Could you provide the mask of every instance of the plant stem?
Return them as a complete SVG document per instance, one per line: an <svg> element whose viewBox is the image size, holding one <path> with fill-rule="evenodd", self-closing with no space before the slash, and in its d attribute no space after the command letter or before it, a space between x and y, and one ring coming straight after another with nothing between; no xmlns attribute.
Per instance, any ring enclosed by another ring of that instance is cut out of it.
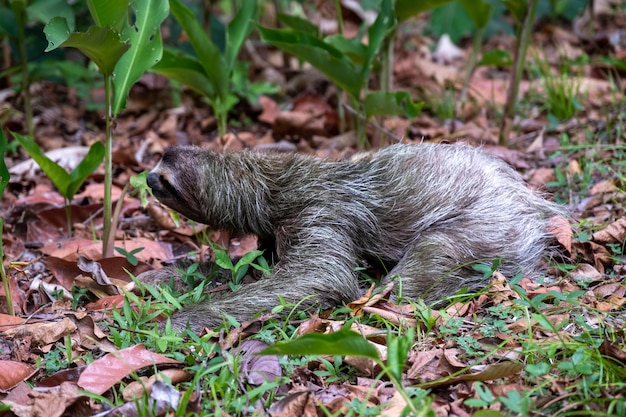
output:
<svg viewBox="0 0 626 417"><path fill-rule="evenodd" d="M8 314L12 316L16 314L14 313L12 297L10 289L10 284L8 279L6 273L4 266L4 258L3 245L1 237L0 237L0 274L3 284L4 288ZM1 236L3 231L3 220L4 219L0 218L0 236Z"/></svg>
<svg viewBox="0 0 626 417"><path fill-rule="evenodd" d="M104 191L103 214L103 239L102 257L109 257L113 252L113 240L111 234L115 232L111 230L111 221L112 203L111 199L112 181L112 116L112 75L105 75L105 104L106 108L105 125L106 132L105 143L105 168Z"/></svg>
<svg viewBox="0 0 626 417"><path fill-rule="evenodd" d="M457 104L457 108L456 111L457 115L460 115L462 110L463 105L467 99L470 81L473 73L475 69L477 58L484 38L485 28L479 28L473 40L472 46L465 76L465 78L459 100Z"/></svg>
<svg viewBox="0 0 626 417"><path fill-rule="evenodd" d="M509 89L500 131L500 144L506 146L511 126L511 120L517 99L519 89L519 85L525 64L525 59L532 30L537 3L537 0L528 0L528 4L522 28L519 32L518 43L514 60L514 67L511 76Z"/></svg>
<svg viewBox="0 0 626 417"><path fill-rule="evenodd" d="M72 238L72 232L71 211L71 200L67 198L64 198L64 205L66 218L67 226L68 238Z"/></svg>
<svg viewBox="0 0 626 417"><path fill-rule="evenodd" d="M343 35L344 31L344 26L341 8L341 4L340 0L335 0L335 4L336 16L338 27L338 33L339 35Z"/></svg>
<svg viewBox="0 0 626 417"><path fill-rule="evenodd" d="M24 104L25 116L28 136L34 140L34 134L33 115L30 91L30 84L28 66L28 59L26 47L25 33L26 13L25 4L16 5L19 2L15 2L16 4L13 8L17 20L19 49L21 65L22 81L22 85L21 85Z"/></svg>

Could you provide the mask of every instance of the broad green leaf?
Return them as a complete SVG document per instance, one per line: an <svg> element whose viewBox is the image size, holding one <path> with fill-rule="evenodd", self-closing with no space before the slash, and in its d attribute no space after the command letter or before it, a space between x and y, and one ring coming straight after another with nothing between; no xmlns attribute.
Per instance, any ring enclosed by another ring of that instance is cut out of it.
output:
<svg viewBox="0 0 626 417"><path fill-rule="evenodd" d="M193 13L179 0L170 0L170 4L171 12L187 34L200 63L204 69L207 77L213 85L213 88L216 92L220 102L226 102L228 93L229 81L228 71L225 60L220 51L206 34Z"/></svg>
<svg viewBox="0 0 626 417"><path fill-rule="evenodd" d="M37 144L31 138L16 133L12 133L15 138L38 165L48 176L60 192L65 198L68 198L66 191L71 181L70 176L62 167L53 161L43 153Z"/></svg>
<svg viewBox="0 0 626 417"><path fill-rule="evenodd" d="M227 41L225 53L226 65L229 72L233 69L234 62L238 54L241 47L250 34L253 28L253 20L256 14L256 1L251 1L247 2L242 2L239 12L228 25L227 32Z"/></svg>
<svg viewBox="0 0 626 417"><path fill-rule="evenodd" d="M512 65L512 59L511 55L509 51L494 49L485 52L482 56L480 60L477 64L477 66L495 65L496 66L507 67Z"/></svg>
<svg viewBox="0 0 626 417"><path fill-rule="evenodd" d="M8 36L14 39L18 37L18 29L16 20L12 10L4 6L0 5L0 34L4 36Z"/></svg>
<svg viewBox="0 0 626 417"><path fill-rule="evenodd" d="M395 9L395 13L399 23L422 12L430 10L447 3L451 2L453 0L396 0Z"/></svg>
<svg viewBox="0 0 626 417"><path fill-rule="evenodd" d="M361 70L361 77L363 80L367 80L371 71L372 63L373 61L379 54L380 49L386 37L397 25L397 21L394 15L392 0L383 0L379 13L375 21L368 30L368 41L366 58Z"/></svg>
<svg viewBox="0 0 626 417"><path fill-rule="evenodd" d="M389 92L376 91L368 93L363 102L366 118L369 118L376 115L388 115L405 116L411 118L416 117L421 111L423 103L419 103L412 101L409 94L403 91Z"/></svg>
<svg viewBox="0 0 626 417"><path fill-rule="evenodd" d="M33 0L28 6L27 8L29 20L34 20L46 24L55 17L65 17L68 23L68 26L73 30L75 26L75 17L73 9L66 0Z"/></svg>
<svg viewBox="0 0 626 417"><path fill-rule="evenodd" d="M88 0L87 3L90 13L97 26L109 26L120 32L127 22L128 16L129 0Z"/></svg>
<svg viewBox="0 0 626 417"><path fill-rule="evenodd" d="M258 28L263 41L291 54L300 59L309 63L325 75L332 81L354 98L358 99L363 83L362 79L352 63L342 52L321 40L306 33L285 29L272 29L261 27Z"/></svg>
<svg viewBox="0 0 626 417"><path fill-rule="evenodd" d="M2 195L6 186L9 182L10 178L10 174L7 167L4 157L8 147L8 142L5 134L4 129L0 128L0 154L3 156L0 160L0 199Z"/></svg>
<svg viewBox="0 0 626 417"><path fill-rule="evenodd" d="M493 11L493 7L489 3L482 0L460 0L461 5L472 20L474 24L478 29L482 29L486 28L491 18Z"/></svg>
<svg viewBox="0 0 626 417"><path fill-rule="evenodd" d="M348 329L343 329L337 332L329 334L318 334L312 333L306 334L290 342L280 342L259 352L260 355L333 355L363 357L379 360L379 356L377 351L372 344L367 341L364 337Z"/></svg>
<svg viewBox="0 0 626 417"><path fill-rule="evenodd" d="M263 251L259 250L252 250L244 255L237 263L234 268L238 270L244 266L247 265L251 264L255 259L262 255Z"/></svg>
<svg viewBox="0 0 626 417"><path fill-rule="evenodd" d="M48 46L46 47L45 52L49 52L61 46L68 38L73 31L74 30L70 28L66 19L62 17L54 17L44 28L44 32L46 36L48 42Z"/></svg>
<svg viewBox="0 0 626 417"><path fill-rule="evenodd" d="M515 19L517 24L520 25L522 24L525 18L527 11L527 4L526 0L501 0L502 3Z"/></svg>
<svg viewBox="0 0 626 417"><path fill-rule="evenodd" d="M131 45L127 52L120 58L115 67L115 75L114 80L115 92L113 106L113 114L117 115L125 105L128 94L131 88L147 70L161 59L163 49L160 31L160 26L169 13L168 0L135 0L132 4L136 22L131 26L126 26L122 32L122 39Z"/></svg>
<svg viewBox="0 0 626 417"><path fill-rule="evenodd" d="M458 42L462 37L469 35L475 30L474 24L462 5L458 2L453 2L444 5L433 10L430 14L430 26L433 33L438 37L447 34L454 43Z"/></svg>
<svg viewBox="0 0 626 417"><path fill-rule="evenodd" d="M312 36L318 37L320 32L319 27L308 20L297 16L288 15L283 13L277 13L276 16L281 23L290 28L294 30L302 32L307 33Z"/></svg>
<svg viewBox="0 0 626 417"><path fill-rule="evenodd" d="M55 18L44 28L49 44L45 51L53 50L60 46L65 47L73 47L78 49L90 59L95 62L102 73L106 76L112 75L116 64L120 58L128 49L129 45L121 41L119 33L115 31L109 26L105 27L92 26L85 32L78 32L70 33L69 28L64 18ZM69 33L65 40L62 39Z"/></svg>
<svg viewBox="0 0 626 417"><path fill-rule="evenodd" d="M105 150L103 143L98 141L93 143L83 159L69 174L70 182L66 191L67 198L71 199L86 179L102 162L104 158Z"/></svg>
<svg viewBox="0 0 626 417"><path fill-rule="evenodd" d="M367 46L355 38L348 38L342 35L331 35L324 38L324 42L334 47L349 57L352 63L356 65L362 65L365 61L368 50Z"/></svg>
<svg viewBox="0 0 626 417"><path fill-rule="evenodd" d="M215 253L215 263L222 268L232 271L235 269L231 259L230 258L227 252L223 250L216 250Z"/></svg>
<svg viewBox="0 0 626 417"><path fill-rule="evenodd" d="M177 53L169 49L165 49L161 60L154 66L149 71L160 74L187 86L199 94L204 96L210 100L214 100L216 96L215 90L210 80L208 79L203 67L196 59Z"/></svg>

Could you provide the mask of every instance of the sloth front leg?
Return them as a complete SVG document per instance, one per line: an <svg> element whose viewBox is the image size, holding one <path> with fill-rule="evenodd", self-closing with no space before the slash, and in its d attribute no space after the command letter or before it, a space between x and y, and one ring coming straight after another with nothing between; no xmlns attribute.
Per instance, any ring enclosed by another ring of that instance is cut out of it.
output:
<svg viewBox="0 0 626 417"><path fill-rule="evenodd" d="M353 272L357 259L351 239L336 230L326 226L318 226L300 230L296 233L282 236L289 239L288 245L278 244L284 247L272 274L253 283L244 285L237 291L216 299L211 300L187 307L172 316L172 326L180 331L188 325L193 332L200 332L203 327L216 327L224 322L224 313L231 315L240 321L248 320L259 312L268 311L280 304L280 298L291 304L299 304L301 309L312 307L329 307L358 298L360 294L357 278Z"/></svg>

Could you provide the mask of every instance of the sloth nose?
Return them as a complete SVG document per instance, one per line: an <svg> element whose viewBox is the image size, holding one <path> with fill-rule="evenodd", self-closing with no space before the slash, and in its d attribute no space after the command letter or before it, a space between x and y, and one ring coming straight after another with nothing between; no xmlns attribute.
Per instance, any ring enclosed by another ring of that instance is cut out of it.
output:
<svg viewBox="0 0 626 417"><path fill-rule="evenodd" d="M154 190L160 188L160 186L159 175L153 172L150 172L147 176L146 181L149 187Z"/></svg>

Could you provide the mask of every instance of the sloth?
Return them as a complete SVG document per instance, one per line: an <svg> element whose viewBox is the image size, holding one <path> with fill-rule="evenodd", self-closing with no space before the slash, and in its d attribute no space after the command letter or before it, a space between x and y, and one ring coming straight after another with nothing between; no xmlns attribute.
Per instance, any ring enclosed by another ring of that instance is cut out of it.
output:
<svg viewBox="0 0 626 417"><path fill-rule="evenodd" d="M222 297L190 306L172 315L172 325L179 330L188 326L196 332L223 324L225 312L241 321L273 308L282 300L305 307L331 307L357 299L363 294L355 267L369 260L377 260L392 266L385 278L395 283L392 297L423 300L428 303L439 302L463 289L474 291L484 288L488 280L472 265L499 260L499 269L506 277L518 274L535 277L542 273L541 260L554 252L554 238L547 230L550 217L561 214L560 207L527 188L521 176L502 160L470 146L438 144L398 144L343 160L324 160L300 154L264 153L249 151L220 153L192 146L174 146L167 149L162 159L146 178L157 200L195 221L238 234L256 234L261 241L273 242L277 259L271 274ZM175 273L173 267L144 275L144 281L167 280Z"/></svg>

